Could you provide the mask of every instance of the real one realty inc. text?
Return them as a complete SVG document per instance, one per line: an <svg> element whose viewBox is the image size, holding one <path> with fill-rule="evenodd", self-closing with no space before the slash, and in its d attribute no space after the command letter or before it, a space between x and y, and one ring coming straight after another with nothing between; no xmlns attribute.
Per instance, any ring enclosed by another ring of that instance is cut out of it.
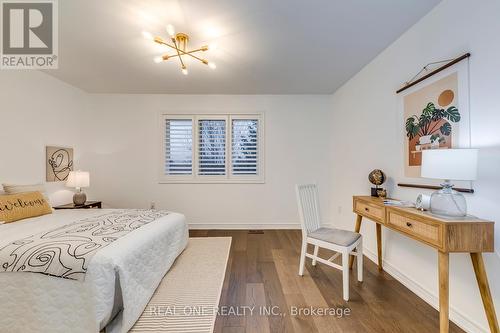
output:
<svg viewBox="0 0 500 333"><path fill-rule="evenodd" d="M351 313L351 309L347 307L305 307L291 306L284 311L278 306L222 306L218 307L198 306L161 306L149 306L147 310L150 316L196 316L211 315L215 314L219 316L306 316L327 316L339 318L348 317Z"/></svg>

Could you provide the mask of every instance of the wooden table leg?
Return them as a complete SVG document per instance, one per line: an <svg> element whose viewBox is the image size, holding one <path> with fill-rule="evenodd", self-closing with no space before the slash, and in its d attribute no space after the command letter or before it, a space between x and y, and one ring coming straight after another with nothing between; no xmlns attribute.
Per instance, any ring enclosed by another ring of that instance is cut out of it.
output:
<svg viewBox="0 0 500 333"><path fill-rule="evenodd" d="M449 329L449 253L438 251L439 278L439 304L440 326L440 333L448 333Z"/></svg>
<svg viewBox="0 0 500 333"><path fill-rule="evenodd" d="M355 227L355 232L359 233L361 227L362 217L361 215L357 215ZM351 255L349 261L349 269L352 269L353 264L354 260L354 256Z"/></svg>
<svg viewBox="0 0 500 333"><path fill-rule="evenodd" d="M498 333L500 332L498 323L493 302L491 295L488 281L483 259L481 253L470 253L474 270L479 288L490 329L491 333Z"/></svg>
<svg viewBox="0 0 500 333"><path fill-rule="evenodd" d="M377 245L378 265L378 267L379 271L383 271L382 256L382 238L381 225L378 223L376 223L376 227Z"/></svg>

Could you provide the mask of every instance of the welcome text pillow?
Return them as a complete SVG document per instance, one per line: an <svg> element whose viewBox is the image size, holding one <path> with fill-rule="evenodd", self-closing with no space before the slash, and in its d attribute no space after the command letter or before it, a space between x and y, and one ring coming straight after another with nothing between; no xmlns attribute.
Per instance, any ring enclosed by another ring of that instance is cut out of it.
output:
<svg viewBox="0 0 500 333"><path fill-rule="evenodd" d="M0 222L8 223L27 218L39 216L52 213L51 207L41 192L26 192L7 195L0 195Z"/></svg>

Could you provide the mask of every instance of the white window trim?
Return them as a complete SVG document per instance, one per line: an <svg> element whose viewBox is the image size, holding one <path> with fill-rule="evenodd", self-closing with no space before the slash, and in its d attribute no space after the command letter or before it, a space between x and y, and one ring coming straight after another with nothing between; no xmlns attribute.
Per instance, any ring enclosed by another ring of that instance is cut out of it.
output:
<svg viewBox="0 0 500 333"><path fill-rule="evenodd" d="M192 184L261 184L265 183L265 120L264 112L246 113L180 113L160 112L158 121L159 141L159 184L173 184L177 183ZM203 119L226 119L226 174L222 176L216 175L198 175L198 163L199 127L198 120ZM192 175L164 175L166 142L165 123L165 119L191 119L193 123ZM232 165L232 119L257 119L259 123L258 132L258 175L231 175Z"/></svg>

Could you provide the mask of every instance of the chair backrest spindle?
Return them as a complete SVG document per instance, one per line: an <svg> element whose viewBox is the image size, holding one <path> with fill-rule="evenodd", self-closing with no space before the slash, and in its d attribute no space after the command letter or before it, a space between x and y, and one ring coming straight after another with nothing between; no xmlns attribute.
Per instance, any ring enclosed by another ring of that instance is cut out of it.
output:
<svg viewBox="0 0 500 333"><path fill-rule="evenodd" d="M307 236L310 233L316 230L320 227L320 221L319 198L318 190L316 184L305 184L301 185L296 185L296 189L297 199L302 230L302 233Z"/></svg>

